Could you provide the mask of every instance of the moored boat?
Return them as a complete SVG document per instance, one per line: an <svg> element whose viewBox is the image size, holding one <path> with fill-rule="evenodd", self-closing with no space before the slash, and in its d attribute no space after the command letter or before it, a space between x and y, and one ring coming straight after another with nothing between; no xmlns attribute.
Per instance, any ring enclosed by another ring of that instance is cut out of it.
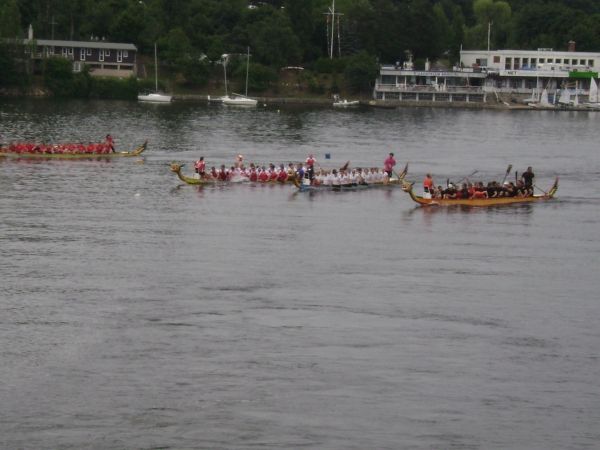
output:
<svg viewBox="0 0 600 450"><path fill-rule="evenodd" d="M542 195L537 195L509 197L487 198L458 198L454 199L434 198L426 198L416 195L413 190L414 182L410 183L405 181L402 189L407 192L413 201L423 206L462 206L481 207L496 206L520 204L544 201L553 199L558 189L558 176L549 190Z"/></svg>
<svg viewBox="0 0 600 450"><path fill-rule="evenodd" d="M86 145L82 144L40 145L41 144L23 144L0 147L0 157L23 158L74 159L110 158L121 157L133 157L141 155L146 149L147 145L147 140L143 144L131 151L113 151L106 147L106 143L90 144Z"/></svg>

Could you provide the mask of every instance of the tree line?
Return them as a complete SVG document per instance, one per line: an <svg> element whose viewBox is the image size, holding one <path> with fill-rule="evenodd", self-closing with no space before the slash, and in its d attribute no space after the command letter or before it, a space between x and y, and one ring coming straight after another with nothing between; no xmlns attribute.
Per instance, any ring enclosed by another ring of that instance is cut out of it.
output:
<svg viewBox="0 0 600 450"><path fill-rule="evenodd" d="M335 15L329 14L333 0L4 0L0 6L0 37L25 37L28 26L32 24L36 38L78 40L88 40L95 37L113 42L134 43L141 54L151 55L155 41L159 46L161 63L182 76L183 82L192 85L204 85L211 75L211 68L226 54L243 54L250 46L256 83L276 77L280 68L287 66L302 66L317 72L346 71L349 65L356 79L349 83L357 89L365 88L362 76L371 76L376 63L391 63L404 60L409 50L418 62L426 58L446 60L451 65L457 62L460 49L487 49L488 37L491 48L531 49L543 48L565 49L568 41L575 40L580 51L600 51L600 3L596 0L335 0ZM0 61L11 58L0 50ZM327 61L332 48L336 60ZM332 44L332 20L334 32Z"/></svg>

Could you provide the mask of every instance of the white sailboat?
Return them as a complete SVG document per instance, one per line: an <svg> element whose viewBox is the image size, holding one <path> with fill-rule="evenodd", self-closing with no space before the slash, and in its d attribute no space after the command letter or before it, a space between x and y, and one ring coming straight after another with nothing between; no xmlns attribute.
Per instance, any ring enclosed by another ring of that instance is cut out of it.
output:
<svg viewBox="0 0 600 450"><path fill-rule="evenodd" d="M544 88L541 93L539 97L536 101L528 103L528 106L535 108L540 108L544 109L549 108L554 108L553 104L549 102L549 98L547 89L545 88Z"/></svg>
<svg viewBox="0 0 600 450"><path fill-rule="evenodd" d="M249 46L247 52L246 76L245 95L233 93L233 96L229 96L227 93L227 87L226 68L225 71L225 83L226 93L225 97L222 97L222 103L227 105L234 106L245 106L252 107L257 105L257 100L248 97L248 88L249 66Z"/></svg>
<svg viewBox="0 0 600 450"><path fill-rule="evenodd" d="M558 100L559 105L567 106L571 105L571 97L570 92L566 86L565 88L561 90L560 96Z"/></svg>
<svg viewBox="0 0 600 450"><path fill-rule="evenodd" d="M600 105L598 91L598 86L594 78L590 78L590 87L589 91L588 102L584 103L583 105L588 108L600 110Z"/></svg>
<svg viewBox="0 0 600 450"><path fill-rule="evenodd" d="M138 101L146 102L159 103L170 103L172 100L172 96L164 94L158 93L158 75L157 52L157 46L155 42L154 46L155 68L155 92L146 94L142 94L138 95Z"/></svg>

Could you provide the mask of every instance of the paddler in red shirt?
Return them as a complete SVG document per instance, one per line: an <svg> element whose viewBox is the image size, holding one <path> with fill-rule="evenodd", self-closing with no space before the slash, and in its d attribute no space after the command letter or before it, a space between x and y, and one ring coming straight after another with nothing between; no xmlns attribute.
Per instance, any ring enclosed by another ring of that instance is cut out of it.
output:
<svg viewBox="0 0 600 450"><path fill-rule="evenodd" d="M106 137L106 143L110 149L111 152L115 152L114 146L114 142L112 136L109 134L107 134Z"/></svg>
<svg viewBox="0 0 600 450"><path fill-rule="evenodd" d="M285 183L287 181L288 177L287 171L286 170L283 164L281 164L277 176L277 181L281 183Z"/></svg>
<svg viewBox="0 0 600 450"><path fill-rule="evenodd" d="M204 156L201 156L199 160L195 162L195 172L198 173L200 178L204 178L205 176L205 172L206 164L204 160Z"/></svg>
<svg viewBox="0 0 600 450"><path fill-rule="evenodd" d="M313 184L314 174L314 166L316 162L316 161L313 154L309 154L308 157L305 162L307 170L306 171L311 184Z"/></svg>

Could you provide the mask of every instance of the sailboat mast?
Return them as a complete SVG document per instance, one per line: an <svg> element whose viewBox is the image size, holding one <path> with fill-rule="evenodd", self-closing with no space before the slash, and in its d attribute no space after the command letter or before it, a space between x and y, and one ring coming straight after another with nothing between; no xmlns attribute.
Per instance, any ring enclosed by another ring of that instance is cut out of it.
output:
<svg viewBox="0 0 600 450"><path fill-rule="evenodd" d="M247 98L248 94L248 87L249 69L249 47L247 47L247 61L246 80L245 95Z"/></svg>
<svg viewBox="0 0 600 450"><path fill-rule="evenodd" d="M333 59L334 38L335 16L335 0L332 0L331 19L332 26L331 30L330 59Z"/></svg>
<svg viewBox="0 0 600 450"><path fill-rule="evenodd" d="M226 71L227 57L225 57L223 64L224 70L224 74L225 92L225 97L228 97L227 77Z"/></svg>
<svg viewBox="0 0 600 450"><path fill-rule="evenodd" d="M155 41L154 47L155 65L155 92L158 92L158 77L157 58L157 45Z"/></svg>

